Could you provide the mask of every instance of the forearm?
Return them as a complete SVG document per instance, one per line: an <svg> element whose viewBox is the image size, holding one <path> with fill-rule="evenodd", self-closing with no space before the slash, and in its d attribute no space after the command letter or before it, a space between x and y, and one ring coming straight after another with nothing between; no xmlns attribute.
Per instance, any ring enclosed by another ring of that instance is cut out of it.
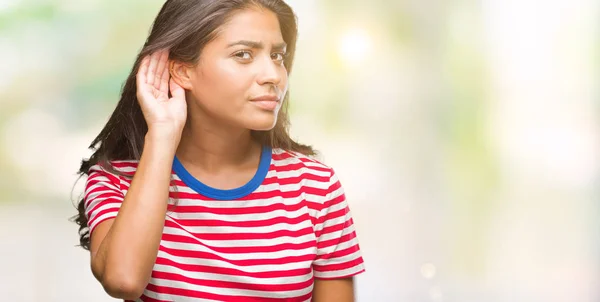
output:
<svg viewBox="0 0 600 302"><path fill-rule="evenodd" d="M148 133L145 144L136 172L116 218L99 248L93 264L99 270L96 274L109 294L123 298L133 291L135 296L148 283L157 254L162 234L167 206L172 165L177 143Z"/></svg>

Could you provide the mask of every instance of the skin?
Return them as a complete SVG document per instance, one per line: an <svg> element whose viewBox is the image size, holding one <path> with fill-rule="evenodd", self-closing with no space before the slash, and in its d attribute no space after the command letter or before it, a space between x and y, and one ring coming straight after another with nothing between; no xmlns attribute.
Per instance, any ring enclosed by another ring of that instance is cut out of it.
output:
<svg viewBox="0 0 600 302"><path fill-rule="evenodd" d="M261 146L251 139L251 130L270 130L275 124L281 102L272 110L266 110L252 99L269 94L283 99L287 89L288 79L283 60L285 45L276 15L268 10L248 9L237 13L222 27L220 35L203 48L198 64L191 65L169 60L167 50L157 52L143 59L137 75L137 96L148 126L146 141L136 173L117 216L98 225L91 237L91 265L93 274L101 283L108 294L115 298L133 300L140 297L149 280L157 255L166 213L172 160L175 155L195 178L212 187L226 189L240 187L251 179L259 164ZM315 280L313 301L353 301L353 279L347 278L335 280ZM167 97L170 90L172 98Z"/></svg>

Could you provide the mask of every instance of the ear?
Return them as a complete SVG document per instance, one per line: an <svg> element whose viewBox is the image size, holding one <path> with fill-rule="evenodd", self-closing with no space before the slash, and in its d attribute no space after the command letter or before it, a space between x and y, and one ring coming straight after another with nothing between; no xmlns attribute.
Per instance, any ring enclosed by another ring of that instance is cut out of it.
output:
<svg viewBox="0 0 600 302"><path fill-rule="evenodd" d="M173 61L169 61L169 67L170 75L177 84L186 90L192 90L191 77L192 67L187 64L181 62Z"/></svg>

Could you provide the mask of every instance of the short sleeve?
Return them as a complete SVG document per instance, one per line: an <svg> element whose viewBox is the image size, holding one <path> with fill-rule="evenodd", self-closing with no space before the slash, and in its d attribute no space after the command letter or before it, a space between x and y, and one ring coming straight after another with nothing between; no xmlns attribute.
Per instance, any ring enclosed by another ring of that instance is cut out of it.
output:
<svg viewBox="0 0 600 302"><path fill-rule="evenodd" d="M317 255L313 265L314 277L320 279L333 279L350 277L356 275L365 271L364 263L358 242L350 210L346 200L344 191L334 171L331 169L331 175L325 201L322 208L318 213L315 230L317 239Z"/></svg>
<svg viewBox="0 0 600 302"><path fill-rule="evenodd" d="M120 177L103 169L100 165L93 165L88 172L88 178L85 187L85 194L84 201L86 218L88 218L88 226L91 235L97 225L102 222L116 217L119 209L124 198L124 195L120 188Z"/></svg>

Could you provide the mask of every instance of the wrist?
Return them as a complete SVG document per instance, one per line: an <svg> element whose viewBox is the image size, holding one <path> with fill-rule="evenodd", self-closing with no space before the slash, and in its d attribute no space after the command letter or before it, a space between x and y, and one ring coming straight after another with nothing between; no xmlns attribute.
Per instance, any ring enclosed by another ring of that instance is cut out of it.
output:
<svg viewBox="0 0 600 302"><path fill-rule="evenodd" d="M176 149L180 141L181 133L177 131L173 131L165 129L160 129L160 130L150 128L145 136L145 141L147 145L154 145L164 147L169 147L169 149Z"/></svg>

